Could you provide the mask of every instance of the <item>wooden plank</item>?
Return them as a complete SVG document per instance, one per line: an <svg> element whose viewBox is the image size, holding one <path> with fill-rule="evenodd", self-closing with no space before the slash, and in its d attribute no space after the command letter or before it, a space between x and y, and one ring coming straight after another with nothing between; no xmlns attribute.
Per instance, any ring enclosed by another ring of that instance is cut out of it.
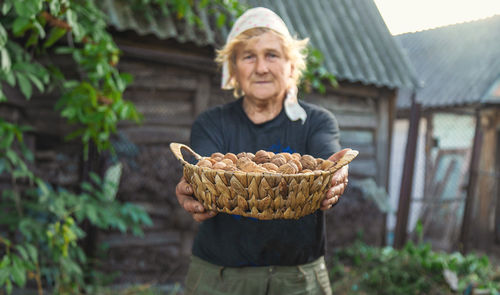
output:
<svg viewBox="0 0 500 295"><path fill-rule="evenodd" d="M194 112L195 116L199 115L202 111L206 110L209 104L210 96L210 80L209 76L205 75L200 75L198 80L198 85L195 96L194 103Z"/></svg>
<svg viewBox="0 0 500 295"><path fill-rule="evenodd" d="M144 116L143 121L139 124L133 121L125 121L119 122L119 127L126 128L140 125L163 126L172 126L191 127L195 119L191 116L185 116L176 114L169 116L154 116L148 115Z"/></svg>
<svg viewBox="0 0 500 295"><path fill-rule="evenodd" d="M144 101L135 103L136 109L141 113L146 116L164 116L164 117L177 115L193 117L193 106L191 101L179 100L181 101L166 100L164 101L152 102Z"/></svg>
<svg viewBox="0 0 500 295"><path fill-rule="evenodd" d="M334 88L330 86L327 87L327 93L334 93L344 95L355 95L361 97L372 97L376 98L380 97L380 92L388 88L380 88L373 86L365 85L361 83L354 83L347 81L338 81L339 87Z"/></svg>
<svg viewBox="0 0 500 295"><path fill-rule="evenodd" d="M350 144L361 145L374 145L374 132L371 130L357 130L343 129L341 130L340 131L340 138L341 142L345 142Z"/></svg>
<svg viewBox="0 0 500 295"><path fill-rule="evenodd" d="M68 124L66 119L60 117L58 113L51 109L40 109L26 108L25 111L26 117L29 122L30 126L32 126L36 132L43 133L51 135L60 136L64 136L75 130L77 127L76 125Z"/></svg>
<svg viewBox="0 0 500 295"><path fill-rule="evenodd" d="M132 57L157 63L161 63L174 65L195 70L210 73L216 72L217 68L215 62L211 59L206 57L202 57L163 51L143 48L121 44L119 46L124 53L124 57Z"/></svg>
<svg viewBox="0 0 500 295"><path fill-rule="evenodd" d="M389 166L389 162L390 156L388 151L390 151L389 124L389 102L387 98L383 98L378 100L378 109L376 140L376 154L377 168L378 172L377 174L376 181L378 185L387 189L387 181Z"/></svg>
<svg viewBox="0 0 500 295"><path fill-rule="evenodd" d="M365 159L359 158L361 159L356 159L352 162L349 165L349 173L350 177L352 175L358 177L375 177L377 174L377 170L376 161L373 159Z"/></svg>
<svg viewBox="0 0 500 295"><path fill-rule="evenodd" d="M161 76L156 73L150 75L141 75L135 76L133 84L130 86L137 88L141 88L161 90L181 89L188 90L196 90L198 86L198 81L196 77L190 76L179 76L174 73L170 74L162 75Z"/></svg>
<svg viewBox="0 0 500 295"><path fill-rule="evenodd" d="M495 220L494 233L495 237L495 241L497 244L500 243L500 177L497 177L496 186L496 197L495 195L496 201ZM500 122L497 122L496 147L496 171L497 175L500 175ZM497 117L500 121L500 114L498 114Z"/></svg>
<svg viewBox="0 0 500 295"><path fill-rule="evenodd" d="M193 98L195 93L193 90L179 89L173 89L161 90L152 88L136 87L130 86L124 93L124 99L132 101L136 104L145 103L159 103L157 104L168 102L179 103L183 102L188 103L192 103Z"/></svg>
<svg viewBox="0 0 500 295"><path fill-rule="evenodd" d="M305 101L321 106L335 113L340 112L346 112L369 113L376 113L376 100L372 98L366 97L360 97L342 96L331 94L323 95L316 93L306 94Z"/></svg>
<svg viewBox="0 0 500 295"><path fill-rule="evenodd" d="M377 119L374 114L364 114L342 113L333 113L336 117L339 124L340 129L346 129L350 128L355 129L376 129L378 125Z"/></svg>
<svg viewBox="0 0 500 295"><path fill-rule="evenodd" d="M403 172L402 176L400 194L398 203L397 220L395 229L394 244L394 248L401 248L406 243L407 235L407 226L410 207L411 194L413 183L414 167L416 152L416 147L419 131L418 133L420 118L420 113L421 105L415 102L415 93L412 94L412 105L411 110L410 123L405 151L405 156Z"/></svg>
<svg viewBox="0 0 500 295"><path fill-rule="evenodd" d="M165 217L163 218L169 217L172 213L169 205L165 204L152 203L146 202L130 202L144 209L149 215L153 215L157 217Z"/></svg>

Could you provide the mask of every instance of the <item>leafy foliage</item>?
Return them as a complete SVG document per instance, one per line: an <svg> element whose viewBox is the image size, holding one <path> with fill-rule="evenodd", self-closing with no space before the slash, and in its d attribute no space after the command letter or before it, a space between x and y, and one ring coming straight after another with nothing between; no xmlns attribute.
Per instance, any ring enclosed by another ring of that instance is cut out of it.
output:
<svg viewBox="0 0 500 295"><path fill-rule="evenodd" d="M452 294L458 292L462 294L472 294L472 290L481 290L481 294L497 294L500 289L500 273L491 266L487 257L473 254L465 256L459 253L445 253L432 251L430 244L421 242L416 244L410 241L400 251L390 247L380 248L369 246L359 241L352 246L338 250L335 254L333 263L334 267L330 273L335 293L344 294Z"/></svg>
<svg viewBox="0 0 500 295"><path fill-rule="evenodd" d="M140 207L127 203L123 204L115 200L121 169L120 164L110 167L102 180L97 174L91 174L92 182L82 182L81 187L82 193L77 194L61 188L56 189L27 170L21 157L12 148L7 149L8 161L1 158L5 170L12 175L12 188L3 190L1 197L0 225L6 228L9 236L0 235L0 252L3 256L0 262L0 287L4 286L7 293L11 292L14 284L23 287L29 279L34 279L39 289L43 289L43 282L53 287L55 294L72 294L81 292L85 285L85 274L84 269L88 263L87 258L78 242L85 234L80 225L86 220L100 229L116 229L124 233L129 229L136 235L142 235L142 227L153 224L149 217ZM36 186L28 186L33 182Z"/></svg>
<svg viewBox="0 0 500 295"><path fill-rule="evenodd" d="M307 67L302 79L301 86L306 92L311 92L313 88L318 91L322 94L326 94L326 85L330 85L336 88L338 85L334 75L329 72L323 65L324 58L322 53L318 50L314 48L310 47L308 51L307 62Z"/></svg>

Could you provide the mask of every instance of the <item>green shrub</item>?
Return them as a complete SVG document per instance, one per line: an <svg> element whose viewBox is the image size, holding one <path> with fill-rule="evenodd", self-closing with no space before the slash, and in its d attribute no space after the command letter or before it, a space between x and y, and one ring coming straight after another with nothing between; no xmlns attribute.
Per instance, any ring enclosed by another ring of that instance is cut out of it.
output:
<svg viewBox="0 0 500 295"><path fill-rule="evenodd" d="M453 253L436 252L432 250L430 244L420 242L416 244L410 241L399 251L391 247L380 248L369 246L359 241L349 247L337 250L332 261L333 267L330 272L334 293L341 294L452 294L458 292L464 294L472 294L471 291L480 289L487 294L497 294L500 289L500 279L498 271L494 270L487 256L479 256L472 254L465 256L457 252Z"/></svg>

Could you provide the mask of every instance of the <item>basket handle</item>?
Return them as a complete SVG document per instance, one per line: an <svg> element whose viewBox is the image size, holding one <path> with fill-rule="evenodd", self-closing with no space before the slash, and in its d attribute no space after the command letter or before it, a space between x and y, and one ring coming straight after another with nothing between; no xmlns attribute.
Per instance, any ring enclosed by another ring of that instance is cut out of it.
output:
<svg viewBox="0 0 500 295"><path fill-rule="evenodd" d="M188 162L184 160L183 156L181 152L181 149L185 149L186 150L194 156L196 160L200 160L202 157L191 149L190 147L184 144L171 142L173 143L170 143L170 148L176 158L182 162L184 164L188 164Z"/></svg>

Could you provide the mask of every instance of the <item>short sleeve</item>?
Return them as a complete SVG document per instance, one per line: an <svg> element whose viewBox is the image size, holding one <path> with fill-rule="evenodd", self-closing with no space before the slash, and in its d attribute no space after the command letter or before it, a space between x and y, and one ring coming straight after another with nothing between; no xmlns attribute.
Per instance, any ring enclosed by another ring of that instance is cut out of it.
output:
<svg viewBox="0 0 500 295"><path fill-rule="evenodd" d="M219 109L212 109L199 115L195 121L191 129L190 145L193 150L202 156L209 156L213 153L223 150L223 133L219 115L220 111Z"/></svg>
<svg viewBox="0 0 500 295"><path fill-rule="evenodd" d="M312 121L311 123L311 127L307 144L308 153L316 157L320 157L326 159L336 152L340 151L340 133L338 123L333 114L326 110L322 109L314 110L314 114L310 117Z"/></svg>

